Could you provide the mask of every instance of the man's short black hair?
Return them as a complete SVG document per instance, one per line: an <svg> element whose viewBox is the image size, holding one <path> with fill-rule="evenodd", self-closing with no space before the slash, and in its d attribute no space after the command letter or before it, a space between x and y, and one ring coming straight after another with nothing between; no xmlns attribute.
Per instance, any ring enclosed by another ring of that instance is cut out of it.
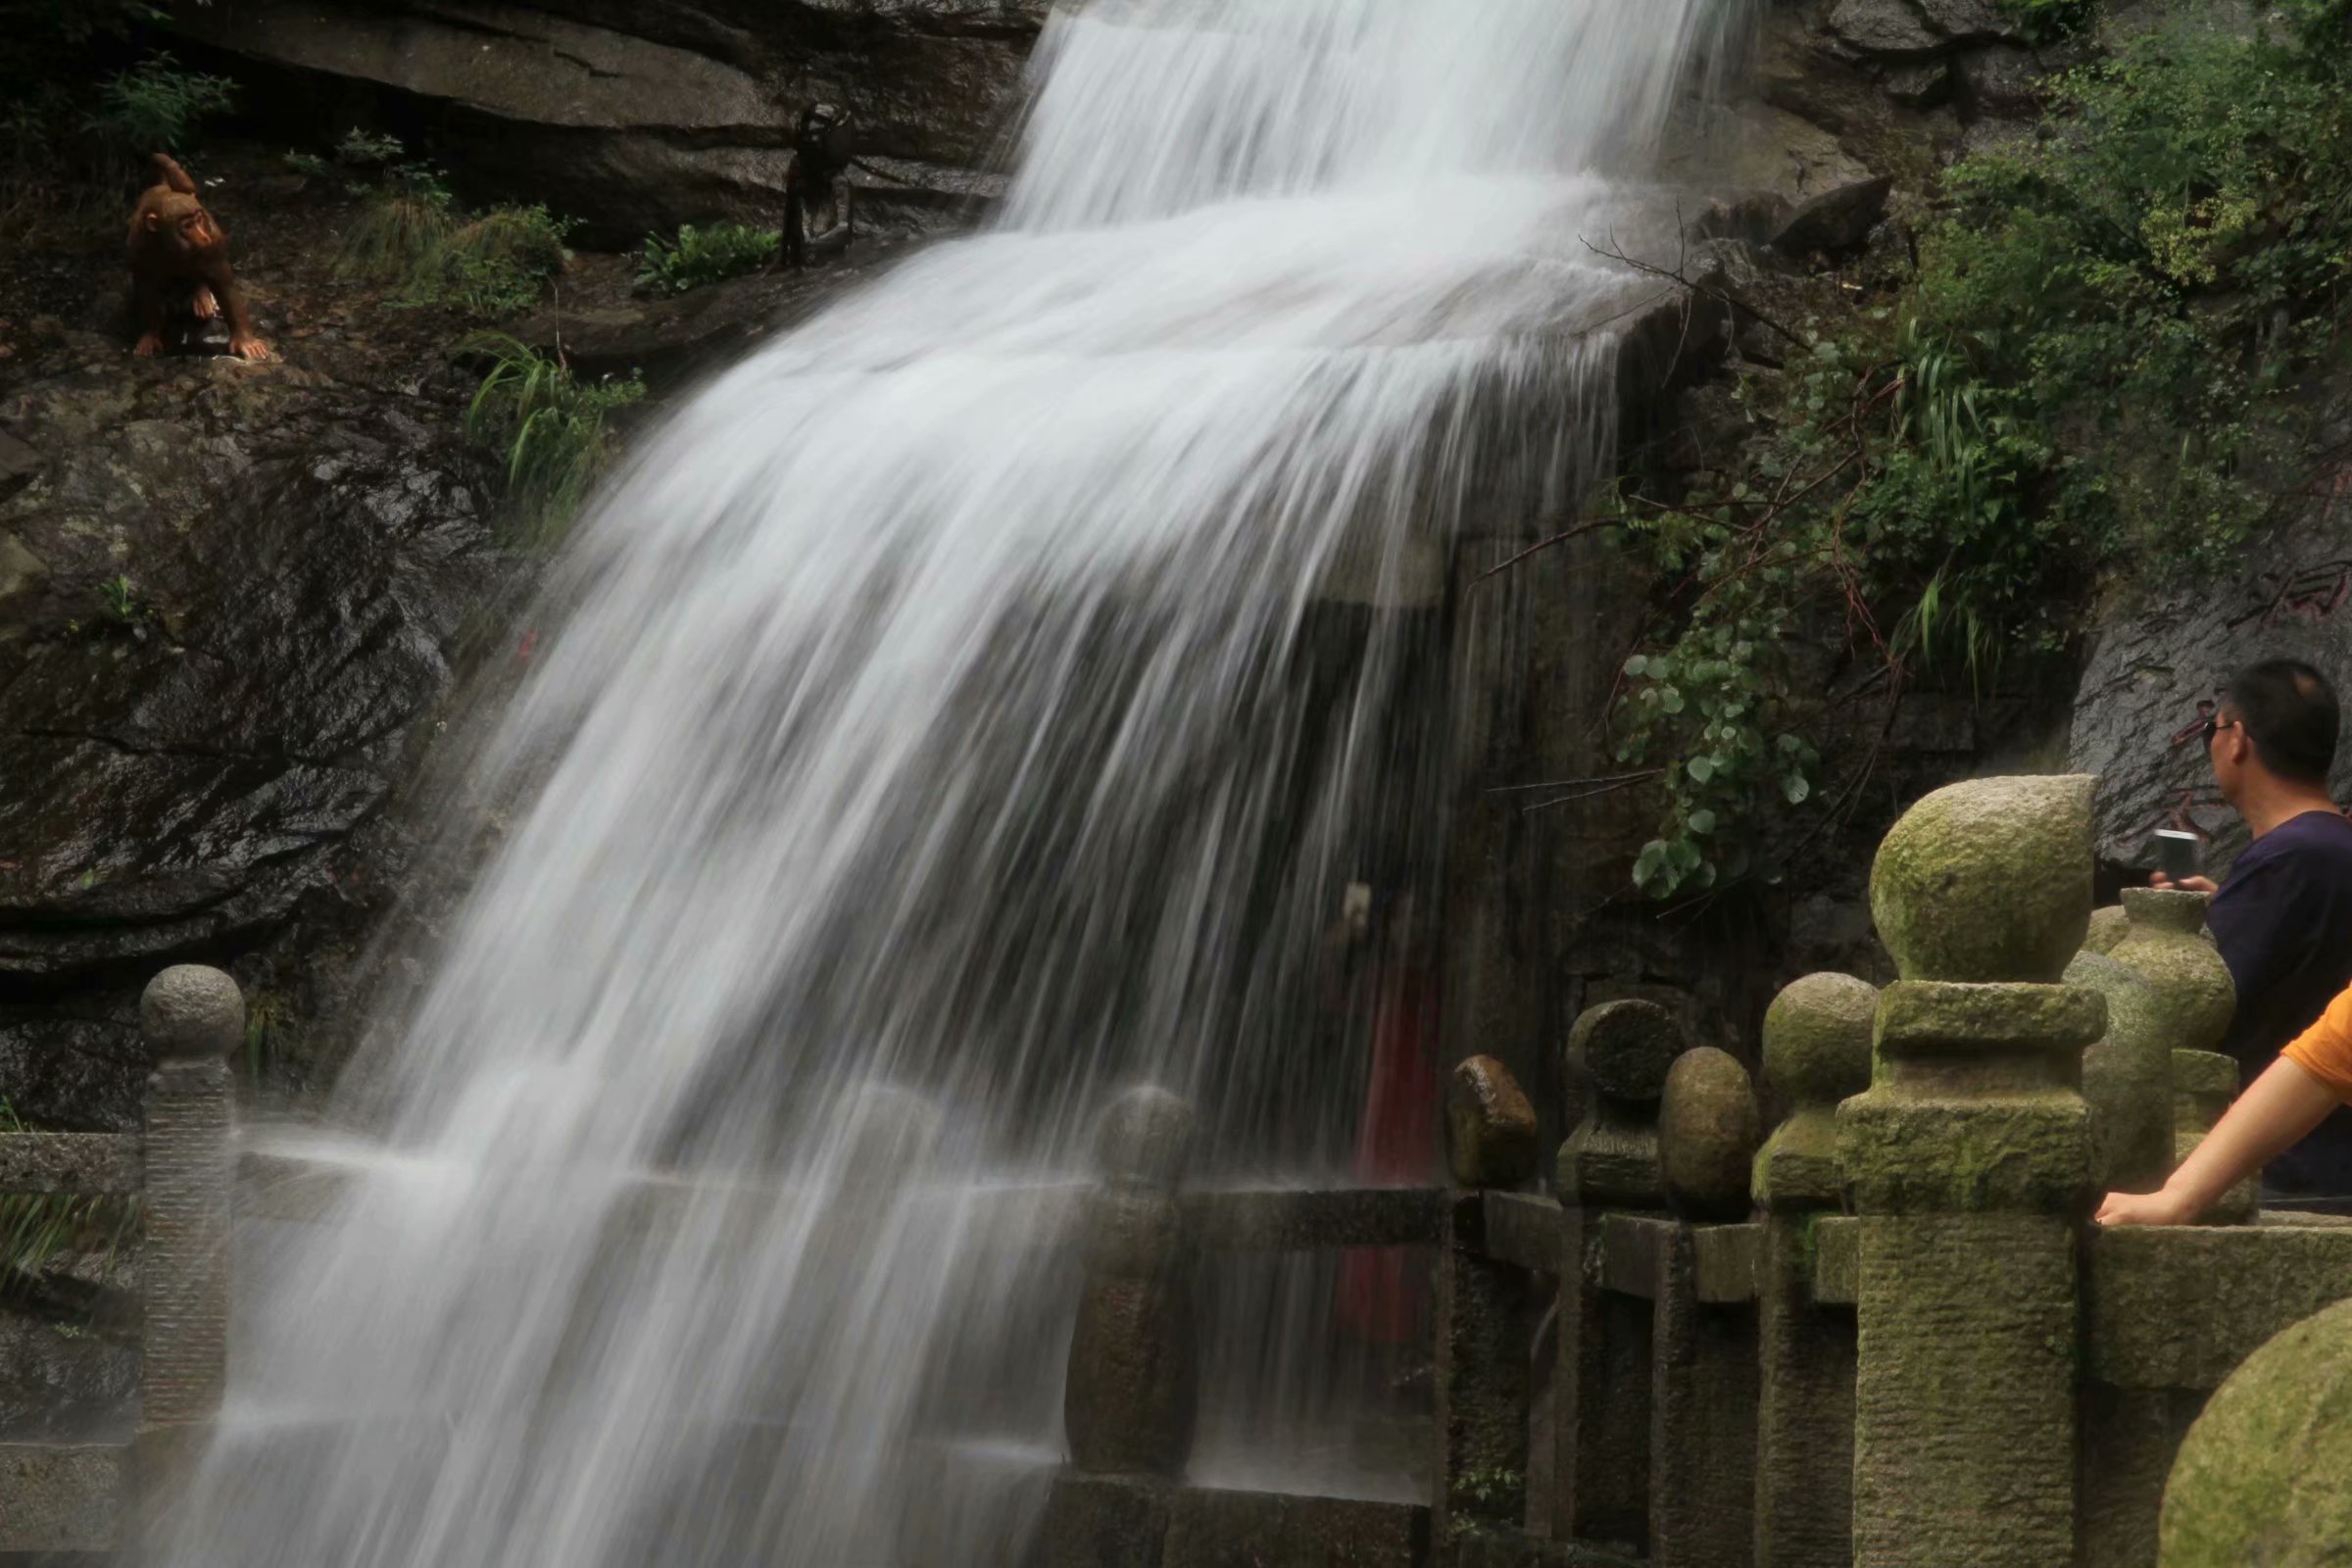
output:
<svg viewBox="0 0 2352 1568"><path fill-rule="evenodd" d="M2340 726L2337 697L2326 677L2315 666L2298 660L2275 659L2248 665L2230 678L2224 692L2224 706L2242 726L2264 766L2276 775L2297 782L2325 786L2332 764Z"/></svg>

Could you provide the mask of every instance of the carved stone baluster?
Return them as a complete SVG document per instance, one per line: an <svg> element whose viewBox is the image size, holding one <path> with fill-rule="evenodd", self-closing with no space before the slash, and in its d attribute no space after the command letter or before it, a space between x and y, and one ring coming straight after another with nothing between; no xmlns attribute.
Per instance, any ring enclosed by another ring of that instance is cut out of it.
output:
<svg viewBox="0 0 2352 1568"><path fill-rule="evenodd" d="M2099 993L2057 983L2084 939L2092 901L2089 777L1984 779L1936 791L1915 806L1885 839L1873 867L1872 910L1902 977L1879 999L1873 1088L1840 1106L1840 1156L1860 1218L1854 1504L1856 1568L2051 1568L2075 1558L2079 1223L2090 1201L2088 1113L2078 1090L2081 1052L2105 1032L2107 1004Z"/></svg>
<svg viewBox="0 0 2352 1568"><path fill-rule="evenodd" d="M1145 1086L1119 1097L1103 1116L1096 1150L1103 1186L1088 1200L1082 1238L1086 1275L1070 1351L1065 1396L1065 1427L1072 1463L1081 1472L1179 1478L1188 1464L1197 1417L1198 1342L1193 1290L1196 1256L1177 1192L1190 1152L1194 1115L1186 1102L1162 1090Z"/></svg>
<svg viewBox="0 0 2352 1568"><path fill-rule="evenodd" d="M1525 1517L1529 1424L1528 1349L1533 1322L1531 1283L1525 1270L1492 1261L1481 1249L1484 1227L1483 1191L1516 1188L1533 1177L1538 1166L1537 1120L1528 1099L1501 1061L1480 1055L1456 1066L1447 1085L1448 1160L1452 1183L1439 1255L1436 1302L1438 1485L1436 1527L1443 1539L1467 1526L1517 1527Z"/></svg>
<svg viewBox="0 0 2352 1568"><path fill-rule="evenodd" d="M144 1105L144 1308L142 1338L142 1414L127 1464L137 1534L145 1542L168 1538L176 1501L219 1411L225 1382L234 1124L232 1084L225 1058L244 1039L244 1003L233 979L215 968L180 964L164 970L145 988L140 1006L142 1029L154 1059Z"/></svg>
<svg viewBox="0 0 2352 1568"><path fill-rule="evenodd" d="M1819 1306L1813 1299L1814 1224L1841 1207L1842 1183L1837 1156L1837 1106L1869 1087L1877 989L1852 976L1823 972L1794 981L1774 1000L1763 1023L1763 1065L1768 1083L1789 1109L1787 1116L1755 1159L1754 1195L1768 1217L1758 1286L1761 1374L1756 1488L1755 1557L1757 1568L1845 1568L1851 1564L1855 1340L1851 1308Z"/></svg>
<svg viewBox="0 0 2352 1568"><path fill-rule="evenodd" d="M1586 1116L1558 1152L1558 1175L1563 1224L1554 1407L1553 1536L1562 1539L1644 1544L1647 1541L1650 1471L1648 1446L1629 1436L1650 1430L1651 1304L1599 1290L1591 1269L1590 1249L1605 1210L1659 1213L1665 1205L1656 1115L1668 1072L1685 1042L1672 1014L1653 1003L1622 1000L1588 1007L1578 1019L1567 1046L1568 1070L1586 1086Z"/></svg>
<svg viewBox="0 0 2352 1568"><path fill-rule="evenodd" d="M1654 1311L1651 1453L1650 1556L1657 1568L1743 1568L1752 1558L1758 1364L1757 1328L1753 1301L1702 1301L1698 1250L1702 1222L1744 1222L1750 1211L1749 1177L1760 1138L1760 1117L1748 1072L1736 1058L1715 1048L1698 1047L1678 1056L1666 1077L1659 1117L1663 1186L1676 1218L1661 1255Z"/></svg>

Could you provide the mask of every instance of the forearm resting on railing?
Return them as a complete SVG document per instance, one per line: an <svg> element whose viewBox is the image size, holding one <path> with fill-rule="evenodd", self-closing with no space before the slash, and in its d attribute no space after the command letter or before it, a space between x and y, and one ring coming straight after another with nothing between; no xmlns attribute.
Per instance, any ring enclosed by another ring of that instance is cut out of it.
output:
<svg viewBox="0 0 2352 1568"><path fill-rule="evenodd" d="M2337 1088L2283 1055L2255 1080L2196 1147L2161 1190L2153 1194L2108 1194L2095 1217L2102 1226L2186 1224L2213 1206L2236 1183L2262 1167L2305 1136L2345 1098Z"/></svg>

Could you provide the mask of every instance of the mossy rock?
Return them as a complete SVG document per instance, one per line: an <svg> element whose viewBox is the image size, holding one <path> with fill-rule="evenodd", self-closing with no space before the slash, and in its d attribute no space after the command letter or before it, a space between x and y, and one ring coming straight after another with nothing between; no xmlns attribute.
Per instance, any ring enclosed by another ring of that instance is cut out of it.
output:
<svg viewBox="0 0 2352 1568"><path fill-rule="evenodd" d="M2321 1568L2352 1562L2352 1299L2325 1309L2278 1334L2247 1359L2217 1391L2183 1442L2166 1490L2161 1516L2160 1568Z"/></svg>
<svg viewBox="0 0 2352 1568"><path fill-rule="evenodd" d="M2093 779L2089 774L1994 778L1965 782L1935 791L1911 808L1883 840L1872 872L1871 903L1878 931L1905 980L2055 983L2082 945L2091 912L2093 861L2090 827Z"/></svg>

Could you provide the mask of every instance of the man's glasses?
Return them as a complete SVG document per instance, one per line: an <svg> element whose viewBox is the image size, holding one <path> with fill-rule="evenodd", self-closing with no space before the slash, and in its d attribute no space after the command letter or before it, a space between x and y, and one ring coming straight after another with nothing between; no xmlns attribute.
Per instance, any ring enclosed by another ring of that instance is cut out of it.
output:
<svg viewBox="0 0 2352 1568"><path fill-rule="evenodd" d="M2200 727L2201 739L2209 747L2222 729L2241 727L2241 721L2222 718L2217 714L2208 714Z"/></svg>

